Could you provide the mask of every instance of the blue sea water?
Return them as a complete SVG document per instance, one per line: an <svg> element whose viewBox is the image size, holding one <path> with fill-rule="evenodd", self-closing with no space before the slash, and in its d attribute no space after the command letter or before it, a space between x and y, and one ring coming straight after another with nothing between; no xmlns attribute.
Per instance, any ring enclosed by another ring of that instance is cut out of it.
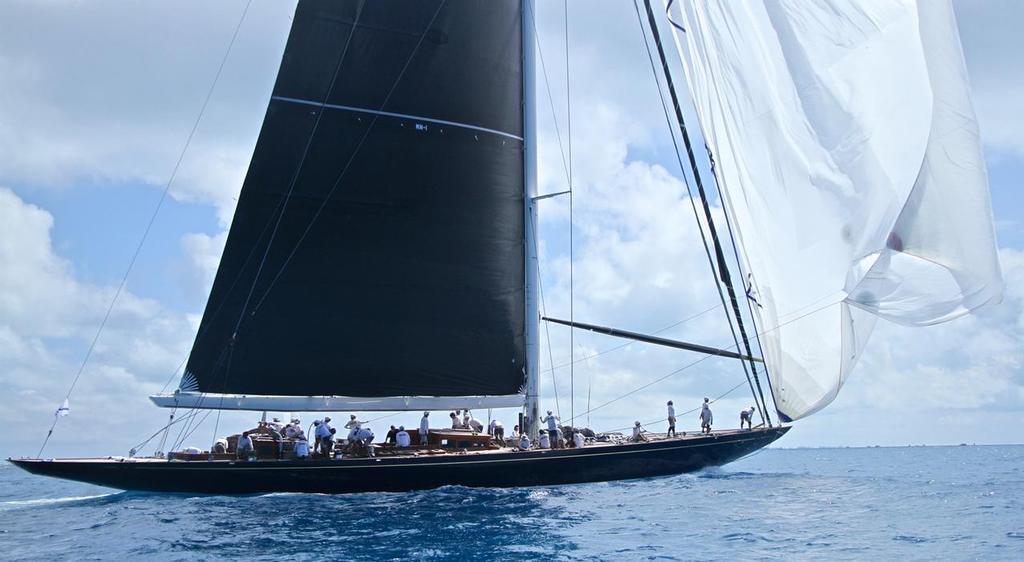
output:
<svg viewBox="0 0 1024 562"><path fill-rule="evenodd" d="M473 489L454 487L415 493L388 493L341 496L282 494L242 497L168 495L129 493L32 476L9 465L0 466L0 560L202 560L225 559L282 560L680 560L807 559L942 560L1024 560L1024 446L943 447L768 450L728 466L691 475L634 481L522 489Z"/></svg>

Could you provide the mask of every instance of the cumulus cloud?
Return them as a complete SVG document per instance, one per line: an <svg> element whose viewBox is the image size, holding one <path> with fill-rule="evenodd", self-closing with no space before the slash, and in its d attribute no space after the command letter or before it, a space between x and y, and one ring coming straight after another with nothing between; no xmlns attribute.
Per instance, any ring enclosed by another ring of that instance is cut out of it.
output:
<svg viewBox="0 0 1024 562"><path fill-rule="evenodd" d="M5 4L0 24L0 136L0 183L66 190L82 185L141 184L162 188L166 184L214 77L245 3L237 2L211 4L199 2L162 6L115 3L14 2ZM225 70L170 192L177 200L215 205L225 226L229 221L280 60L294 2L256 5L248 14Z"/></svg>
<svg viewBox="0 0 1024 562"><path fill-rule="evenodd" d="M997 151L1009 151L1019 156L1024 155L1024 130L1020 125L1024 120L1024 107L1018 101L1024 97L1024 63L1019 56L1020 21L1024 21L1024 4L1013 0L990 0L985 2L959 1L954 3L971 81L973 98L984 140L988 147Z"/></svg>
<svg viewBox="0 0 1024 562"><path fill-rule="evenodd" d="M67 391L117 289L113 286L97 286L79 281L72 265L55 251L52 241L53 215L24 201L8 188L0 188L0 278L0 377L5 391L0 397L0 425L26 429L4 439L8 452L26 454L44 433L55 409ZM145 396L160 389L190 347L195 330L192 319L169 310L156 301L138 297L129 290L122 292L72 398L74 417L67 423L92 429L87 434L64 432L65 445L107 447L138 435L119 435L128 419L134 424L153 416ZM39 428L40 434L32 434L29 428ZM103 436L118 435L110 441Z"/></svg>

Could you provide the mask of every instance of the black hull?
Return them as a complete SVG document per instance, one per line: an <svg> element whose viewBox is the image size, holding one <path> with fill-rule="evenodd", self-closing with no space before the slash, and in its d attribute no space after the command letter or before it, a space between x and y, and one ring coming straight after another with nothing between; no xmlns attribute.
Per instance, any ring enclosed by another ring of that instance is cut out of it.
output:
<svg viewBox="0 0 1024 562"><path fill-rule="evenodd" d="M640 478L681 474L728 463L766 446L786 433L788 426L642 443L559 450L365 459L239 462L219 461L172 461L97 459L42 460L38 459L8 459L14 464L34 474L79 481L124 490L159 492L213 494L249 494L279 492L343 493L412 491L451 485L478 487L499 487L555 485Z"/></svg>

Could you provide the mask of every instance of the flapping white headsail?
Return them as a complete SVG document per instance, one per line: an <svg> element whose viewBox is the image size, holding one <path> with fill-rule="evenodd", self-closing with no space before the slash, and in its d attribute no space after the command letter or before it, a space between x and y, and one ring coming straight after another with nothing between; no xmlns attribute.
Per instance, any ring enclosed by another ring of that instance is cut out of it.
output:
<svg viewBox="0 0 1024 562"><path fill-rule="evenodd" d="M926 325L949 320L1000 298L1002 289L985 168L953 8L947 0L777 0L734 2L697 0L666 3L706 142L716 158L716 172L744 264L752 275L760 306L755 308L779 414L790 421L811 414L831 402L859 357L878 316L905 325Z"/></svg>

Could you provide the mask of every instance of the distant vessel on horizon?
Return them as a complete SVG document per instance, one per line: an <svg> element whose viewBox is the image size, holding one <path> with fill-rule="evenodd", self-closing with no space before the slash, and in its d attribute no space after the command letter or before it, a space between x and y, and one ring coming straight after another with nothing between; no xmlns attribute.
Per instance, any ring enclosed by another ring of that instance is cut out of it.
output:
<svg viewBox="0 0 1024 562"><path fill-rule="evenodd" d="M540 432L538 335L541 321L740 361L761 422L756 427L624 442L612 439L578 448L516 450L475 432L429 431L426 445L379 448L379 455L299 458L294 440L258 435L252 459L237 458L234 443L223 453L66 459L9 459L28 472L131 490L202 493L405 491L443 486L532 486L672 475L728 463L768 445L791 429L787 424L828 406L856 364L878 316L910 326L947 321L998 300L1002 289L985 172L953 12L949 2L729 3L669 0L661 25L671 25L723 208L731 252L713 215L651 2L636 3L637 15L669 127L690 197L735 346L719 348L584 322L542 317L538 306L537 205L543 199L569 193L538 194L535 95L536 38L532 0L420 0L316 2L301 0L203 318L177 391L150 397L157 406L179 410L247 410L265 412L399 411L520 408L519 424L534 441Z"/></svg>

